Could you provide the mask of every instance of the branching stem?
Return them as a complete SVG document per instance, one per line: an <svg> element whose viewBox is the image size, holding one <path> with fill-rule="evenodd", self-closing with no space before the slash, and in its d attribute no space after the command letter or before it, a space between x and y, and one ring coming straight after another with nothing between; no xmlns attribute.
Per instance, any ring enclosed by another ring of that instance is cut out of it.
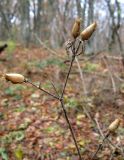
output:
<svg viewBox="0 0 124 160"><path fill-rule="evenodd" d="M60 99L61 106L66 120L68 124L68 126L70 130L71 134L75 144L75 146L77 150L79 158L79 160L83 160L82 159L79 147L78 146L78 145L74 132L68 117L64 104L63 98L67 84L69 78L69 74L70 75L74 60L75 60L77 52L78 52L80 45L81 42L80 41L78 47L75 51L75 42L74 40L72 47L73 47L72 50L72 57L68 72L66 77L62 92Z"/></svg>
<svg viewBox="0 0 124 160"><path fill-rule="evenodd" d="M61 100L63 98L65 90L68 80L72 67L73 63L75 59L75 56L73 56L71 61L70 65L66 78L62 92L61 96Z"/></svg>
<svg viewBox="0 0 124 160"><path fill-rule="evenodd" d="M63 100L62 98L60 101L63 111L65 118L68 124L68 126L70 130L71 134L75 144L75 146L77 150L79 156L79 160L82 160L81 154L78 146L74 132L70 122L68 118L67 112L66 112Z"/></svg>
<svg viewBox="0 0 124 160"><path fill-rule="evenodd" d="M31 84L33 86L38 89L51 96L56 99L58 99L60 98L52 94L40 87L40 85L38 86L31 82L32 81L26 80L25 83Z"/></svg>
<svg viewBox="0 0 124 160"><path fill-rule="evenodd" d="M76 147L79 158L79 160L83 160L82 159L79 147L78 146L78 145L74 132L68 117L64 104L64 100L63 99L65 91L69 77L69 75L70 75L73 64L74 61L78 52L81 42L80 41L76 50L75 48L75 39L74 42L72 44L72 57L69 69L68 70L68 71L65 81L62 91L61 96L60 96L57 94L57 96L50 93L42 88L41 87L40 83L38 86L31 82L32 81L26 80L25 79L25 83L29 83L30 84L36 88L42 91L48 95L51 96L56 99L59 100L64 114L65 118L71 133L75 146ZM57 91L54 85L52 84L54 88L54 89L56 92L57 93Z"/></svg>
<svg viewBox="0 0 124 160"><path fill-rule="evenodd" d="M108 138L110 134L108 133L107 133L102 142L103 143L100 143L96 151L92 157L91 160L94 160L99 151L102 149L103 144L107 138Z"/></svg>

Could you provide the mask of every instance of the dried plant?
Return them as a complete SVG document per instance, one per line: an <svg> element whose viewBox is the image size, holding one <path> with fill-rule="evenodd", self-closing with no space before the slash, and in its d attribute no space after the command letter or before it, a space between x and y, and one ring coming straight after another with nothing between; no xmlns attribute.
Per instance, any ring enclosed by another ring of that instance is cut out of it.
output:
<svg viewBox="0 0 124 160"><path fill-rule="evenodd" d="M97 157L96 156L100 150L101 150L103 145L105 141L106 140L107 140L109 136L117 130L120 124L120 119L118 119L120 118L116 119L109 125L107 133L104 137L102 141L103 142L99 144L97 149L93 156L92 156L91 160L93 160ZM114 149L118 147L114 146ZM109 142L111 143L110 140ZM122 154L123 154L123 153L122 152Z"/></svg>
<svg viewBox="0 0 124 160"><path fill-rule="evenodd" d="M86 28L86 29L82 31L80 35L81 35L81 38L84 42L84 40L88 40L91 36L95 30L97 26L97 23L95 22L93 23Z"/></svg>
<svg viewBox="0 0 124 160"><path fill-rule="evenodd" d="M85 96L87 93L85 86L83 77L80 66L79 67L78 56L83 53L84 53L84 41L88 40L91 36L95 30L97 26L96 22L93 23L84 30L81 32L80 33L80 28L81 20L78 18L77 18L72 28L71 33L73 40L69 40L66 44L66 49L68 53L69 51L70 57L70 64L68 70L63 86L62 90L60 94L58 94L57 90L54 84L52 82L52 85L55 91L56 95L53 94L46 90L42 88L42 84L40 83L37 85L26 78L22 75L17 73L8 73L4 74L4 78L8 81L10 81L14 84L18 84L16 83L23 84L21 83L29 84L45 93L46 94L54 98L60 102L63 113L65 117L65 119L68 125L68 127L70 130L71 135L73 140L78 154L79 160L83 160L82 156L81 155L80 149L78 144L77 141L74 130L73 129L67 112L65 106L64 99L66 87L68 82L69 78L73 65L74 61L76 61L81 74L81 78L84 89ZM114 132L116 131L120 124L120 119L116 119L108 128L108 131L106 135L103 134L102 131L99 126L97 119L95 119L97 125L99 130L102 137L103 138L102 143L100 143L96 151L93 155L91 159L93 160L101 149L102 149L103 144L107 139L109 143L109 141L108 137ZM80 52L80 48L81 46L82 50ZM113 151L111 156L112 158L113 156Z"/></svg>
<svg viewBox="0 0 124 160"><path fill-rule="evenodd" d="M73 64L77 56L78 56L82 53L79 53L79 49L82 43L82 41L89 39L90 37L94 31L96 27L96 23L94 23L86 29L80 35L80 26L81 20L78 18L77 18L72 28L72 32L71 33L74 40L70 42L70 44L68 48L69 49L71 50L71 57L70 64L65 80L61 94L62 95L54 95L50 93L42 88L41 84L38 85L38 86L33 83L24 77L23 75L15 73L9 73L5 74L5 79L9 81L10 81L15 84L18 83L28 83L32 85L34 87L42 91L50 96L51 96L59 101L61 105L65 118L71 133L75 146L77 150L78 155L80 160L82 160L81 154L80 151L76 138L74 131L70 122L69 119L68 115L66 111L64 102L63 98L65 94L65 91L68 81L71 71ZM77 39L78 36L81 36L81 40ZM53 86L56 92L56 90L55 85L53 83ZM76 48L76 43L78 43L77 46Z"/></svg>

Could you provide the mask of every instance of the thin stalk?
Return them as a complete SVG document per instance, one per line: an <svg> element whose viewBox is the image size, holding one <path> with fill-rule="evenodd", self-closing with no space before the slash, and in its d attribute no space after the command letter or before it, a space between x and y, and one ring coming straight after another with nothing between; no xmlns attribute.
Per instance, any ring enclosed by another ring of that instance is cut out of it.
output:
<svg viewBox="0 0 124 160"><path fill-rule="evenodd" d="M116 86L112 72L107 62L106 57L103 57L103 60L108 70L108 73L110 77L112 85L113 91L115 94L117 91Z"/></svg>
<svg viewBox="0 0 124 160"><path fill-rule="evenodd" d="M103 139L104 139L105 136L104 135L100 127L100 125L97 118L94 119L98 130Z"/></svg>
<svg viewBox="0 0 124 160"><path fill-rule="evenodd" d="M53 82L51 80L50 82L54 90L58 97L59 97L59 94Z"/></svg>
<svg viewBox="0 0 124 160"><path fill-rule="evenodd" d="M35 37L39 42L41 45L42 46L50 52L48 53L51 53L56 56L60 55L55 51L47 46L45 43L46 42L41 41L41 40L37 35L33 33Z"/></svg>
<svg viewBox="0 0 124 160"><path fill-rule="evenodd" d="M116 143L116 145L112 143L110 139L107 137L106 140L108 143L111 149L112 148L114 147L115 151L117 148L121 153L124 158L124 154L122 150L119 146L118 147ZM95 118L95 121L100 134L104 140L104 138L105 137L101 129L97 118Z"/></svg>
<svg viewBox="0 0 124 160"><path fill-rule="evenodd" d="M66 78L63 88L61 96L61 100L63 98L65 90L68 80L72 67L73 63L75 59L75 56L72 56L72 58L68 72Z"/></svg>
<svg viewBox="0 0 124 160"><path fill-rule="evenodd" d="M80 76L83 88L83 90L86 97L87 95L87 91L85 85L86 87L85 83L84 76L81 69L77 56L75 59L77 64Z"/></svg>
<svg viewBox="0 0 124 160"><path fill-rule="evenodd" d="M112 150L109 160L112 160L114 158L115 154L115 149L113 152Z"/></svg>
<svg viewBox="0 0 124 160"><path fill-rule="evenodd" d="M66 112L63 100L62 98L60 101L63 111L65 118L68 124L68 126L70 130L71 134L75 144L75 146L77 150L79 156L79 160L82 160L81 154L78 146L74 132L70 122L68 118L67 112Z"/></svg>
<svg viewBox="0 0 124 160"><path fill-rule="evenodd" d="M81 69L81 67L78 59L78 55L82 54L80 53L81 54L76 54L75 60L77 64L79 73L80 74L81 84L82 82L83 91L82 96L84 96L84 94L87 98L87 92L88 94L86 87L84 77L84 75ZM83 106L83 109L88 118L94 123L94 121L89 111L88 112L88 108L87 110L85 106ZM79 44L77 48L76 53L78 53L79 47L80 49L81 41L79 41ZM83 48L82 51L84 55L84 46L83 44Z"/></svg>
<svg viewBox="0 0 124 160"><path fill-rule="evenodd" d="M77 54L81 44L81 40L79 40L79 43L75 53Z"/></svg>
<svg viewBox="0 0 124 160"><path fill-rule="evenodd" d="M108 137L107 140L111 146L112 146L116 149L120 150L121 155L124 157L123 147L120 146L120 148L116 143L116 145L112 143L112 142Z"/></svg>
<svg viewBox="0 0 124 160"><path fill-rule="evenodd" d="M25 83L29 83L30 84L36 88L51 96L56 99L58 99L60 98L52 94L40 87L40 85L38 86L31 82L32 81L26 80Z"/></svg>
<svg viewBox="0 0 124 160"><path fill-rule="evenodd" d="M67 83L69 77L72 67L74 61L76 57L76 53L77 54L80 47L81 42L80 40L77 48L76 50L75 47L75 39L72 46L74 48L71 48L72 53L72 57L70 65L66 78L63 88L61 96L61 100L62 99L64 94Z"/></svg>
<svg viewBox="0 0 124 160"><path fill-rule="evenodd" d="M75 146L77 150L79 158L79 160L82 160L81 154L77 143L75 135L70 122L66 111L65 108L63 98L66 86L67 86L68 79L73 65L73 63L75 59L76 53L78 52L80 45L81 42L79 42L79 45L77 49L75 51L75 39L73 43L72 54L73 52L72 57L72 59L70 65L65 81L62 91L62 93L60 97L55 95L52 94L45 90L41 88L41 85L38 86L33 83L30 81L26 79L25 82L25 83L29 83L30 84L36 88L53 97L54 98L59 100L61 104L62 110L63 108L64 115L66 120L71 133L73 139L75 144ZM56 90L56 92L58 96L58 93L53 83L51 84L53 85L55 92Z"/></svg>
<svg viewBox="0 0 124 160"><path fill-rule="evenodd" d="M94 160L99 151L102 149L103 144L107 138L108 138L110 134L108 133L107 133L102 142L103 143L100 143L96 151L92 157L91 160Z"/></svg>
<svg viewBox="0 0 124 160"><path fill-rule="evenodd" d="M70 73L73 65L74 59L75 61L76 54L78 51L80 45L79 43L78 49L75 50L75 40L73 43L72 53L72 57L69 69L68 70L68 71L65 81L62 91L62 93L60 99L61 106L66 120L72 136L73 140L75 144L75 148L76 147L79 158L79 160L82 160L81 154L79 149L77 141L73 130L67 114L64 104L63 98L64 94L67 84Z"/></svg>

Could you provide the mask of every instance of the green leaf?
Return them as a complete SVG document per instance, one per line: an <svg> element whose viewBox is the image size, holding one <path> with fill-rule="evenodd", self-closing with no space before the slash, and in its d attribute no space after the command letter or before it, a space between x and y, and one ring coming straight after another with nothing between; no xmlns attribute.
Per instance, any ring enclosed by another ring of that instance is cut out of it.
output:
<svg viewBox="0 0 124 160"><path fill-rule="evenodd" d="M2 160L8 160L8 156L6 151L5 148L0 148L0 154L2 158Z"/></svg>
<svg viewBox="0 0 124 160"><path fill-rule="evenodd" d="M15 138L16 141L20 141L24 139L24 133L21 131L20 131L16 133Z"/></svg>

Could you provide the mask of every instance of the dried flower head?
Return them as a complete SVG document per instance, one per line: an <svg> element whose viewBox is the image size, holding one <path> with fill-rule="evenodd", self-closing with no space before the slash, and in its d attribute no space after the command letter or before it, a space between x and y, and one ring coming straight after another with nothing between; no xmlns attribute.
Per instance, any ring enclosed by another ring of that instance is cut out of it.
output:
<svg viewBox="0 0 124 160"><path fill-rule="evenodd" d="M78 17L75 21L75 22L72 28L72 33L71 31L73 38L77 39L76 38L80 35L80 27L81 19L79 18Z"/></svg>
<svg viewBox="0 0 124 160"><path fill-rule="evenodd" d="M120 119L116 119L109 125L108 130L111 132L115 132L115 130L119 127L120 123Z"/></svg>
<svg viewBox="0 0 124 160"><path fill-rule="evenodd" d="M93 23L86 28L86 29L82 31L80 35L82 40L85 41L83 40L88 40L91 36L95 30L97 26L97 23L95 22Z"/></svg>
<svg viewBox="0 0 124 160"><path fill-rule="evenodd" d="M5 79L9 81L10 81L15 84L18 83L23 83L25 80L24 76L20 74L14 73L9 73L5 74Z"/></svg>

